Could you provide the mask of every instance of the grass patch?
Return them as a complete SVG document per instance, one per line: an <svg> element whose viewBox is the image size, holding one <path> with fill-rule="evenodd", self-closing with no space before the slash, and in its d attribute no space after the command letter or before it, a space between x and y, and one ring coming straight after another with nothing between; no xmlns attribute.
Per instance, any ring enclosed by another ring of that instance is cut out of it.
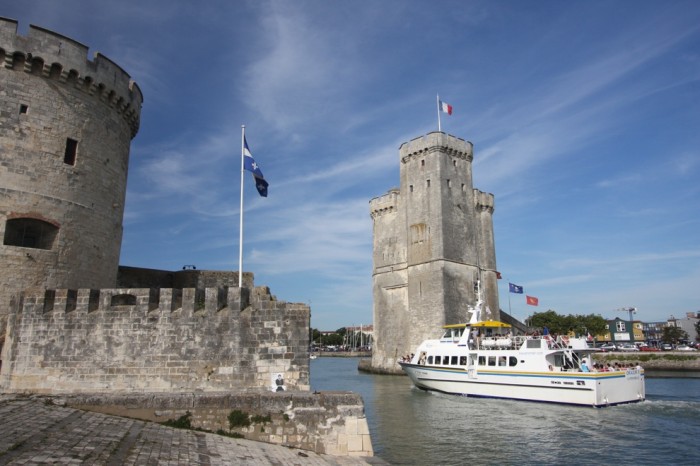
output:
<svg viewBox="0 0 700 466"><path fill-rule="evenodd" d="M218 435L224 436L232 438L245 438L244 435L236 432L228 432L222 429L218 429L215 433Z"/></svg>

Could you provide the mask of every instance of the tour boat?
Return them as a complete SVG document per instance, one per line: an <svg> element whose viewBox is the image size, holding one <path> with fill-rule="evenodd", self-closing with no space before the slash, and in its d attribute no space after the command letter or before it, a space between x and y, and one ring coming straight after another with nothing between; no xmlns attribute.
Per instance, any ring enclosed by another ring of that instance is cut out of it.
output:
<svg viewBox="0 0 700 466"><path fill-rule="evenodd" d="M645 397L644 369L639 366L599 371L594 371L591 354L597 350L589 347L586 338L548 335L535 336L511 334L511 325L497 321L478 321L479 312L474 312L469 323L444 326L444 335L439 339L427 340L420 344L410 361L398 362L417 388L465 396L510 399L599 407L644 401Z"/></svg>

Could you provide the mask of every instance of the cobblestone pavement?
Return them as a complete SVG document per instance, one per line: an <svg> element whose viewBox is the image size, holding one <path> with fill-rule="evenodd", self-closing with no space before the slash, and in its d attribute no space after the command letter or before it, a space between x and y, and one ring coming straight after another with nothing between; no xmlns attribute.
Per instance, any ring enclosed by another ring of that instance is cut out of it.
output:
<svg viewBox="0 0 700 466"><path fill-rule="evenodd" d="M281 446L193 431L170 428L154 423L57 406L36 399L13 397L0 397L0 465L103 465L110 466L133 465L293 465L348 466L386 463L377 458L335 457Z"/></svg>

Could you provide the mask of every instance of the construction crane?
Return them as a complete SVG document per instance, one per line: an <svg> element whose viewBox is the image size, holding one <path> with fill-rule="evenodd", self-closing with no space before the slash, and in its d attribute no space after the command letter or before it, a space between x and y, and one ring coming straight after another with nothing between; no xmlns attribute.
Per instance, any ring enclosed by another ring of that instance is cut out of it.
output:
<svg viewBox="0 0 700 466"><path fill-rule="evenodd" d="M629 321L632 322L633 320L633 314L637 312L637 311L636 307L624 307L626 308L621 308L614 310L617 312L629 312Z"/></svg>

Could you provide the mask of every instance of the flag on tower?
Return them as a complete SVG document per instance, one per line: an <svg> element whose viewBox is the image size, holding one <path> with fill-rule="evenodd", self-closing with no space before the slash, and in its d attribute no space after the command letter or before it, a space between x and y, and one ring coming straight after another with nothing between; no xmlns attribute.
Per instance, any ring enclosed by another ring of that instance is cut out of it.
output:
<svg viewBox="0 0 700 466"><path fill-rule="evenodd" d="M529 305L538 306L538 298L526 295L526 303Z"/></svg>
<svg viewBox="0 0 700 466"><path fill-rule="evenodd" d="M509 283L509 292L519 294L523 294L523 287L518 285L512 284L514 283Z"/></svg>
<svg viewBox="0 0 700 466"><path fill-rule="evenodd" d="M443 101L440 101L439 103L441 111L450 115L452 114L453 108L451 105Z"/></svg>
<svg viewBox="0 0 700 466"><path fill-rule="evenodd" d="M246 140L244 135L244 169L249 171L253 174L255 181L257 190L262 197L267 197L268 183L264 178L263 174L258 165L253 158Z"/></svg>

